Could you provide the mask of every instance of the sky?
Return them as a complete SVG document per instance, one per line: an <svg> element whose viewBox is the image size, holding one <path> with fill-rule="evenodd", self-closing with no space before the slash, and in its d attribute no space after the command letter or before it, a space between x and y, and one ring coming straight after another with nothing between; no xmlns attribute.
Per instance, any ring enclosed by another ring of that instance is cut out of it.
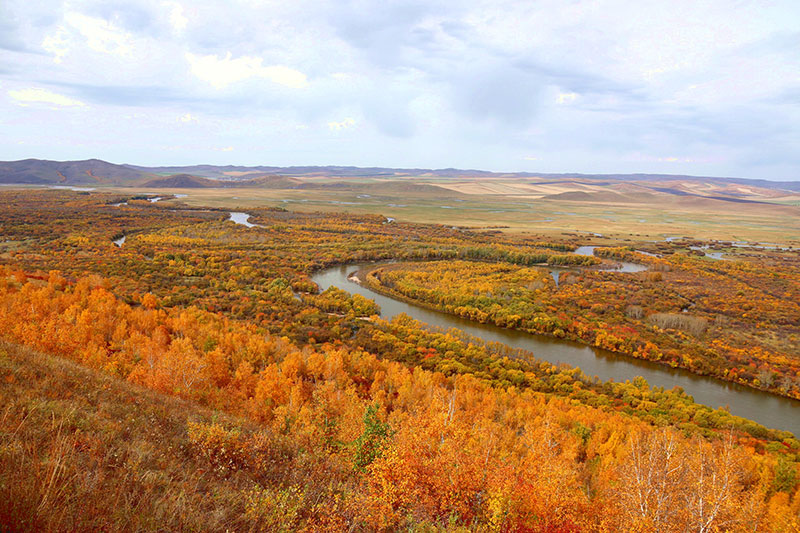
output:
<svg viewBox="0 0 800 533"><path fill-rule="evenodd" d="M800 180L800 1L677 0L597 1L540 0L383 1L129 0L60 1L0 0L0 160L36 158L70 160L93 158L144 165L238 164L245 165L342 165L429 168L470 168L501 171L610 173L641 172Z"/></svg>

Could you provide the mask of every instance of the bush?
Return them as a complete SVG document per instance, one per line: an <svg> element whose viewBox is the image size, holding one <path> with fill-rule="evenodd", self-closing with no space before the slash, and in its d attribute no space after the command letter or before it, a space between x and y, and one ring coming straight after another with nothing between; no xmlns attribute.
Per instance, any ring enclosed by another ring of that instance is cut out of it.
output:
<svg viewBox="0 0 800 533"><path fill-rule="evenodd" d="M648 321L663 329L677 329L691 334L695 336L700 336L705 332L708 326L708 322L705 318L692 316L691 315L674 313L656 313L648 317Z"/></svg>

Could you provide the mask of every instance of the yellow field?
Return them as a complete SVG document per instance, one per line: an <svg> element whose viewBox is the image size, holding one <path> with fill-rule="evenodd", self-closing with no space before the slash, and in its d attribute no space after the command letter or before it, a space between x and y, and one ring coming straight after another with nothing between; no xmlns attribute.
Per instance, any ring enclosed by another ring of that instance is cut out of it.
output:
<svg viewBox="0 0 800 533"><path fill-rule="evenodd" d="M330 188L310 189L165 189L153 190L122 188L111 189L127 195L144 193L188 195L183 198L167 201L245 211L250 208L267 206L299 211L343 212L378 214L402 221L435 223L476 228L498 228L504 231L552 235L567 234L585 234L587 241L607 242L643 241L685 236L703 240L721 240L778 243L800 247L800 195L784 194L773 198L771 203L738 203L657 193L635 193L635 186L609 191L587 184L577 184L572 188L559 184L550 185L516 184L493 180L427 181L425 190L416 190L413 184L403 183L404 190L386 192L387 184L398 183L387 180L346 180L354 186L344 190ZM562 193L583 195L580 200L547 197ZM329 183L333 180L315 179L306 181Z"/></svg>

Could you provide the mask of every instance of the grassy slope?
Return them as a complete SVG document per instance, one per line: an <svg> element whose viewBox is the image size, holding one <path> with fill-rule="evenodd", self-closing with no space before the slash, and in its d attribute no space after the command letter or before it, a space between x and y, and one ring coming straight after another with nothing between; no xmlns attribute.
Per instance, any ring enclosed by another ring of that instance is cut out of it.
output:
<svg viewBox="0 0 800 533"><path fill-rule="evenodd" d="M99 374L70 362L0 341L0 524L0 531L192 530L245 530L243 494L254 485L243 471L221 476L209 471L208 463L191 453L187 437L187 420L206 421L218 415L195 405ZM233 421L220 414L221 420Z"/></svg>

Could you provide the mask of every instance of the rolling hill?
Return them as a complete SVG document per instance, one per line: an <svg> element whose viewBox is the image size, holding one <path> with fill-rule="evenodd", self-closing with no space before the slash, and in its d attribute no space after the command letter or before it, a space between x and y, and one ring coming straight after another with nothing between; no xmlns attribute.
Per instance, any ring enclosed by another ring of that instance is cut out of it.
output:
<svg viewBox="0 0 800 533"><path fill-rule="evenodd" d="M378 180L373 189L396 193L423 188L433 193L440 186L467 194L499 194L522 195L539 198L552 197L582 201L607 201L617 195L637 194L694 197L726 201L770 201L800 192L800 182L780 182L756 179L647 174L576 174L500 173L476 170L442 169L407 169L375 167L327 166L220 166L208 165L149 167L111 163L96 159L63 162L34 159L0 162L0 184L83 186L125 186L155 188L222 188L241 187L279 189L359 189L358 180Z"/></svg>
<svg viewBox="0 0 800 533"><path fill-rule="evenodd" d="M22 161L0 162L0 183L9 184L95 185L102 184L120 184L136 182L141 179L149 173L122 165L118 165L95 159L80 161L67 161L63 162L33 159L27 159Z"/></svg>
<svg viewBox="0 0 800 533"><path fill-rule="evenodd" d="M142 184L143 187L152 188L185 188L189 189L196 188L272 188L281 189L297 187L301 182L295 179L278 176L269 175L256 177L251 179L235 180L223 180L206 178L187 174L175 174L167 177L153 179Z"/></svg>

